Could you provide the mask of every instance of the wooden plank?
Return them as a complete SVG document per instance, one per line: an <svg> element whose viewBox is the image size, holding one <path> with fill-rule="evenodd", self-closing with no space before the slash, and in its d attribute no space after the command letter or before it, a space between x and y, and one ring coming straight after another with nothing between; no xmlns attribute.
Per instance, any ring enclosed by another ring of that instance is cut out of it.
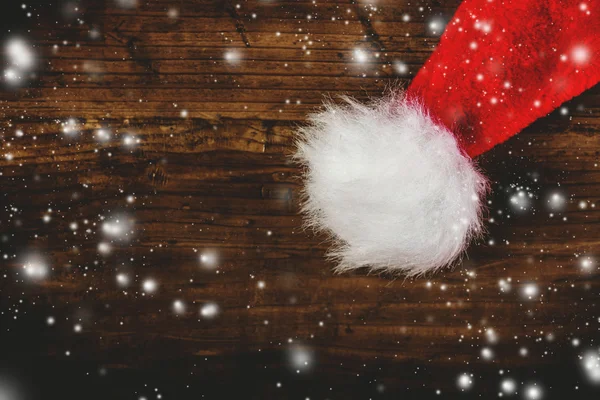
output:
<svg viewBox="0 0 600 400"><path fill-rule="evenodd" d="M381 94L391 82L406 86L440 40L426 26L435 17L449 17L460 1L287 1L253 0L242 3L216 0L156 0L140 3L137 10L118 9L113 1L81 1L83 24L46 13L47 1L26 3L40 18L23 22L23 35L34 44L39 57L34 80L22 88L1 89L0 216L0 383L7 363L48 397L81 398L81 393L110 399L169 398L238 398L242 387L246 398L417 398L461 397L497 398L501 371L522 383L540 381L549 397L594 398L594 388L583 382L577 358L584 347L595 346L598 329L596 302L600 287L596 269L586 273L581 261L590 256L597 268L600 240L600 137L600 85L566 104L567 116L557 110L477 160L493 182L486 235L453 270L416 280L373 275L364 270L338 276L332 270L336 263L326 259L328 235L302 230L300 169L290 161L297 125L320 106L324 95L347 93L362 100ZM23 273L23 256L38 251L51 268L47 281L30 283ZM115 216L131 216L133 234L125 240L112 240L103 233L102 222ZM312 356L310 368L299 371L287 358L296 343L307 347ZM532 193L533 210L518 212L511 207L510 198L520 188ZM469 394L458 391L455 379L463 372L473 373L475 385ZM202 317L199 309L207 302L217 302L221 311L213 320ZM556 192L565 197L564 210L552 210L547 201ZM74 117L80 134L65 135L62 123ZM150 277L160 284L155 294L144 294L142 284ZM523 295L523 289L533 282L540 294L533 300ZM400 76L393 66L398 60L408 64L409 74ZM100 142L95 135L101 127L113 132L109 140ZM130 286L121 288L116 281L118 273L129 274ZM217 254L217 264L210 269L200 255ZM125 134L141 140L133 149L123 145ZM176 316L173 301L184 300L187 310ZM493 349L495 360L487 361L480 355L483 347ZM358 48L370 57L366 64L354 61ZM238 60L226 60L226 52L237 51ZM7 23L7 30L22 23L16 19ZM178 18L168 17L169 9L178 9ZM102 251L98 244L107 242L112 249ZM54 316L56 325L47 326L47 317Z"/></svg>

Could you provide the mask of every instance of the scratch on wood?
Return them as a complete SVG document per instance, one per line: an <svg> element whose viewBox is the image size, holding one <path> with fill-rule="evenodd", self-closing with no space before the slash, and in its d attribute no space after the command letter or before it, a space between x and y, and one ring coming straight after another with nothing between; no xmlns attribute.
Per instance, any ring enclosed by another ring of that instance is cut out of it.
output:
<svg viewBox="0 0 600 400"><path fill-rule="evenodd" d="M153 185L158 186L164 186L168 183L168 178L166 173L163 168L157 165L152 168L148 169L147 175L148 179L152 182Z"/></svg>
<svg viewBox="0 0 600 400"><path fill-rule="evenodd" d="M240 35L242 40L246 47L251 47L251 45L246 34L246 30L243 22L234 5L230 1L224 2L224 8L225 10L233 20L235 24L236 30Z"/></svg>
<svg viewBox="0 0 600 400"><path fill-rule="evenodd" d="M139 44L142 40L135 36L125 35L120 29L124 22L122 20L112 31L115 35L108 33L111 37L120 42L124 43L131 58L137 63L153 73L158 74L158 70L153 65L152 60L143 47Z"/></svg>
<svg viewBox="0 0 600 400"><path fill-rule="evenodd" d="M380 35L376 31L371 23L369 17L365 15L359 3L353 0L351 4L355 6L358 19L362 26L365 28L367 39L372 45L376 46L378 51L384 51L385 47L380 39Z"/></svg>

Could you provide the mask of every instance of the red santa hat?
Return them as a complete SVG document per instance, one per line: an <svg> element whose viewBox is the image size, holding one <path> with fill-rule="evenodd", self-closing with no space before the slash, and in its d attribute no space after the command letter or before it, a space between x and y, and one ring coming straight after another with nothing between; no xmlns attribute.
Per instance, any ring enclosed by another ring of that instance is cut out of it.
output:
<svg viewBox="0 0 600 400"><path fill-rule="evenodd" d="M334 243L329 255L338 261L337 271L345 271L365 266L377 271L399 272L412 276L434 271L451 264L462 254L472 238L482 232L482 217L488 182L475 163L474 158L514 135L533 122L600 81L600 0L464 0L448 25L436 49L405 92L396 90L384 98L363 105L347 97L342 105L326 102L324 110L310 116L308 125L300 129L295 157L304 167L305 178L303 207L307 225L330 234Z"/></svg>

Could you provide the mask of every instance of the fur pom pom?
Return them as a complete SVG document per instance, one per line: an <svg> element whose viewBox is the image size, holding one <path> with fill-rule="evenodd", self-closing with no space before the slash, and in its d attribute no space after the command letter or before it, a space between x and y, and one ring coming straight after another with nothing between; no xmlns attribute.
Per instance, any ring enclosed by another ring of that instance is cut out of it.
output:
<svg viewBox="0 0 600 400"><path fill-rule="evenodd" d="M374 271L398 273L413 276L435 271L452 263L462 254L472 238L482 231L481 218L488 184L471 159L461 151L453 134L445 128L434 123L422 106L406 99L403 95L393 95L367 105L361 104L350 98L345 98L342 106L327 102L323 111L310 116L308 125L300 129L295 160L304 166L304 196L303 209L307 226L331 234L334 244L328 255L338 261L337 271L341 272L365 266Z"/></svg>

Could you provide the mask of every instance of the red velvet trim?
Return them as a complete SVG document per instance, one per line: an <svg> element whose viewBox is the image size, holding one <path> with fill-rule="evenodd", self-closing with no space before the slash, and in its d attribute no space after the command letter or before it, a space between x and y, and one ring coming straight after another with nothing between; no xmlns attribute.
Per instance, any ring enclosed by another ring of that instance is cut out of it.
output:
<svg viewBox="0 0 600 400"><path fill-rule="evenodd" d="M464 0L448 25L437 48L413 80L408 90L408 98L419 99L430 111L432 116L456 134L462 149L473 158L511 137L537 119L549 113L562 103L581 93L600 81L600 0Z"/></svg>

